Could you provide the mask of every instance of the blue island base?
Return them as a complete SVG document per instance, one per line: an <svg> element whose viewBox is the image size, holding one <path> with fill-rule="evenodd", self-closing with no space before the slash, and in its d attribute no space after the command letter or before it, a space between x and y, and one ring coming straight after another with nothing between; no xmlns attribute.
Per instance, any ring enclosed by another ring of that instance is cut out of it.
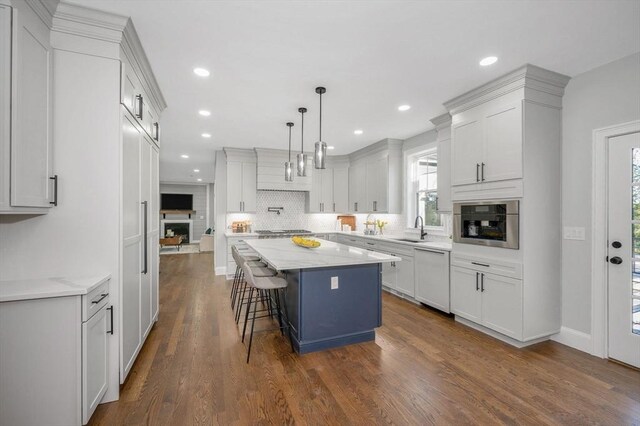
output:
<svg viewBox="0 0 640 426"><path fill-rule="evenodd" d="M380 326L382 322L381 291L381 268L379 263L362 265L294 270L285 272L288 282L287 295L287 302L294 345L295 349L301 354L375 340L375 328ZM332 278L335 283L337 277L337 288L332 288Z"/></svg>

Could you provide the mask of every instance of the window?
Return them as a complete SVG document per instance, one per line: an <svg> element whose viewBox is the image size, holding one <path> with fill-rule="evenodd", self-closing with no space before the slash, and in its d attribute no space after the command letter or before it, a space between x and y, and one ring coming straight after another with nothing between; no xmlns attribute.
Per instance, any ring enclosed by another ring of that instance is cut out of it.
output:
<svg viewBox="0 0 640 426"><path fill-rule="evenodd" d="M408 163L407 175L409 178L409 196L407 206L408 218L408 227L413 228L417 216L423 217L424 222L424 226L434 230L444 230L443 217L437 211L437 195L438 183L437 179L438 161L437 149L433 148L426 151L418 152L407 157Z"/></svg>

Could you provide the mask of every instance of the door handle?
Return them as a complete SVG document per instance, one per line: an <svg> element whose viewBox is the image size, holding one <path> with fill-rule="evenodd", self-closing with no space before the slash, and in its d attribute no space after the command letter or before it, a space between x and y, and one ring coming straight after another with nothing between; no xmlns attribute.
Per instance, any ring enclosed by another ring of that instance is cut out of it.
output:
<svg viewBox="0 0 640 426"><path fill-rule="evenodd" d="M333 212L335 212L336 208L335 210L335 205L336 205L334 201L333 206Z"/></svg>
<svg viewBox="0 0 640 426"><path fill-rule="evenodd" d="M144 258L143 263L144 267L142 271L143 274L147 274L148 270L148 240L147 236L148 232L148 204L147 200L142 202L144 219L143 222L143 248L144 246L143 254Z"/></svg>
<svg viewBox="0 0 640 426"><path fill-rule="evenodd" d="M622 245L619 241L615 241L611 243L612 247L617 249L622 247Z"/></svg>
<svg viewBox="0 0 640 426"><path fill-rule="evenodd" d="M479 180L479 168L480 166L477 162L476 164L476 182L479 182L480 178Z"/></svg>
<svg viewBox="0 0 640 426"><path fill-rule="evenodd" d="M617 265L618 265L624 262L623 261L620 257L616 256L609 259L610 263Z"/></svg>
<svg viewBox="0 0 640 426"><path fill-rule="evenodd" d="M480 290L479 289L479 272L476 272L476 291Z"/></svg>
<svg viewBox="0 0 640 426"><path fill-rule="evenodd" d="M53 180L54 186L54 201L51 201L50 204L54 205L52 206L57 206L58 202L58 175L54 175L53 177L49 177L50 180Z"/></svg>
<svg viewBox="0 0 640 426"><path fill-rule="evenodd" d="M111 307L105 308L110 311L110 330L107 331L107 333L113 335L114 333L113 313L113 305L109 306Z"/></svg>
<svg viewBox="0 0 640 426"><path fill-rule="evenodd" d="M356 201L354 204L354 209L357 213L358 209L358 204Z"/></svg>
<svg viewBox="0 0 640 426"><path fill-rule="evenodd" d="M485 163L481 163L481 181L485 181L484 173Z"/></svg>
<svg viewBox="0 0 640 426"><path fill-rule="evenodd" d="M159 141L159 123L157 122L155 122L153 126L154 126L154 139L157 141Z"/></svg>
<svg viewBox="0 0 640 426"><path fill-rule="evenodd" d="M480 273L481 288L481 292L484 292L485 291L484 286L484 273Z"/></svg>
<svg viewBox="0 0 640 426"><path fill-rule="evenodd" d="M374 212L377 211L377 201L373 201L373 210Z"/></svg>
<svg viewBox="0 0 640 426"><path fill-rule="evenodd" d="M142 94L137 94L139 95L136 95L137 110L135 114L138 119L141 120L143 119L143 98Z"/></svg>
<svg viewBox="0 0 640 426"><path fill-rule="evenodd" d="M439 209L438 202L439 201L439 197L437 196L436 195L435 202L435 207L436 213Z"/></svg>

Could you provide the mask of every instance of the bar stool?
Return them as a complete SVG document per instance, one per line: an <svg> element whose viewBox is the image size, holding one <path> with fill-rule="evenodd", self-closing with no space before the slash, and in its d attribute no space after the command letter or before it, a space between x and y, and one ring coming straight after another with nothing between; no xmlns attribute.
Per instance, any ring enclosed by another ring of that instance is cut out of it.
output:
<svg viewBox="0 0 640 426"><path fill-rule="evenodd" d="M240 270L237 280L234 281L234 286L232 289L232 309L236 308L236 323L238 323L241 315L242 306L247 304L247 300L245 297L247 284L245 278L243 266L247 266L252 272L255 277L272 277L278 274L276 271L267 267L265 263L253 260L247 260L252 258L251 257L245 256L238 251L235 247L232 247L232 255L237 266ZM271 309L270 299L265 299L270 309ZM263 297L263 303L265 300Z"/></svg>
<svg viewBox="0 0 640 426"><path fill-rule="evenodd" d="M245 334L252 304L253 310L247 357L247 363L249 362L254 331L255 321L258 318L263 318L272 316L272 308L270 303L268 309L259 312L268 312L268 314L257 317L257 306L260 299L265 293L270 300L273 292L275 306L277 310L279 329L283 335L286 327L292 351L294 351L293 341L289 324L289 319L286 301L286 295L287 283L284 278L275 276L267 277L258 277L254 275L253 270L246 262L243 267L246 282L250 289L245 317L245 322L243 328L243 334L242 341L244 342ZM284 309L284 319L281 307Z"/></svg>

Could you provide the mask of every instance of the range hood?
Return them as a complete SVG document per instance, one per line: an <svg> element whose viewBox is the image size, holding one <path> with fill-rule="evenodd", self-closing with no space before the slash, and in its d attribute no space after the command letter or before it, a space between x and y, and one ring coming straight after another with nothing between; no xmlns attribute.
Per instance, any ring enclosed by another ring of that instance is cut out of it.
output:
<svg viewBox="0 0 640 426"><path fill-rule="evenodd" d="M255 148L257 160L257 190L301 191L310 191L312 183L312 175L314 171L312 163L313 154L308 156L307 172L307 176L301 177L294 174L294 178L292 182L285 181L283 165L288 159L288 152L284 150L265 149L261 148Z"/></svg>

